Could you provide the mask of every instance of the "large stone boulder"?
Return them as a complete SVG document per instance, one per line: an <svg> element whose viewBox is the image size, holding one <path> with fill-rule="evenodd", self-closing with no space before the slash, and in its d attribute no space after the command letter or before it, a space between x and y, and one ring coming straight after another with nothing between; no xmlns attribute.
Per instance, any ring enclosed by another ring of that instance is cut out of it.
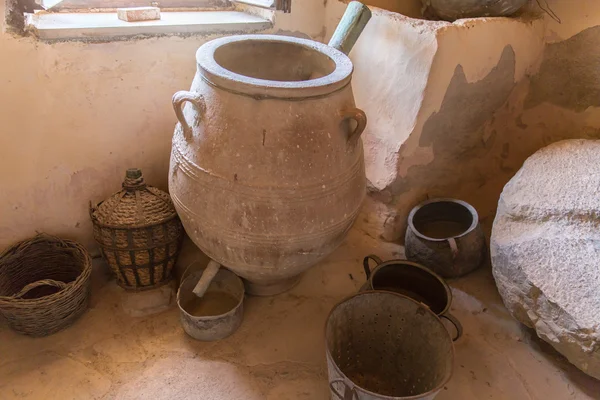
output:
<svg viewBox="0 0 600 400"><path fill-rule="evenodd" d="M524 324L535 329L539 337L549 343L582 371L600 380L600 140L566 140L550 145L531 156L520 170L505 187L501 195L491 237L491 253L494 277L505 304L514 317Z"/></svg>

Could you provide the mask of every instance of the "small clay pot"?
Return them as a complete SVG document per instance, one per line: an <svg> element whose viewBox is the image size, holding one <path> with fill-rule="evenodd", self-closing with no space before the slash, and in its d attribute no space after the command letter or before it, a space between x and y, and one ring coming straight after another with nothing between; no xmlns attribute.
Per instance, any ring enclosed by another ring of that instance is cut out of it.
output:
<svg viewBox="0 0 600 400"><path fill-rule="evenodd" d="M432 199L413 208L408 217L408 227L405 239L405 252L408 259L423 265L445 278L460 277L480 267L484 261L486 254L486 246L485 237L481 228L476 210L469 204L463 201L454 199Z"/></svg>

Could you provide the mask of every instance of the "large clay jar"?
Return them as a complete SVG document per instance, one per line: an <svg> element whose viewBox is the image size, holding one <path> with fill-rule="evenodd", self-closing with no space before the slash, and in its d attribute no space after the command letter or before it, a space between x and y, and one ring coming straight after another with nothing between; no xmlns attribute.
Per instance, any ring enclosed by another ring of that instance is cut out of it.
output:
<svg viewBox="0 0 600 400"><path fill-rule="evenodd" d="M356 108L350 83L354 66L346 55L324 44L291 37L267 35L246 35L221 38L204 44L196 53L197 71L190 90L176 93L172 101L179 121L174 133L169 178L170 193L188 235L207 255L247 280L247 289L251 294L268 295L285 291L298 282L301 273L331 253L343 240L357 216L366 191L363 151L360 136L366 124L365 114Z"/></svg>

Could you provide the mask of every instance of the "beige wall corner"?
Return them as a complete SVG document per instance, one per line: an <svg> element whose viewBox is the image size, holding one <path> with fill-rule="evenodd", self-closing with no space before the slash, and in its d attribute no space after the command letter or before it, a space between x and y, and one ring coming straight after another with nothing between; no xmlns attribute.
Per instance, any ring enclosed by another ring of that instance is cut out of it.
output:
<svg viewBox="0 0 600 400"><path fill-rule="evenodd" d="M127 168L140 167L148 183L166 190L171 141L176 120L170 99L176 91L189 89L196 69L195 52L199 46L217 35L194 35L183 37L160 37L100 43L69 42L47 43L31 38L18 38L4 32L5 22L0 20L0 48L1 62L0 119L1 123L0 196L0 248L41 231L79 240L90 247L95 247L88 210L88 201L100 201L119 189ZM301 0L311 5L306 9L299 7L275 22L273 29L267 32L297 31L316 36L323 31L324 4L321 0ZM5 2L0 2L0 14L4 15Z"/></svg>

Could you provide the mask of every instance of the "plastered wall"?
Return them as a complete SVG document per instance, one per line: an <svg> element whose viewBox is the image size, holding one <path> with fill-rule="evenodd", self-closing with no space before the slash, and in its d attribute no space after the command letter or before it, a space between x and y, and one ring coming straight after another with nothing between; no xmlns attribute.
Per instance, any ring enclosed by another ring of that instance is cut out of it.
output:
<svg viewBox="0 0 600 400"><path fill-rule="evenodd" d="M363 136L371 196L366 207L372 211L369 225L387 240L401 240L410 207L429 196L452 196L468 200L478 208L485 224L492 220L500 190L527 157L543 145L568 137L599 137L600 115L598 109L600 32L600 4L594 0L550 1L550 5L562 19L562 25L546 18L476 20L453 23L424 21L373 7L374 16L351 55L355 65L354 88L357 104L369 114L369 125ZM170 141L175 120L169 100L175 91L188 88L195 71L194 51L211 36L157 38L97 44L71 42L50 44L0 33L0 149L0 247L41 230L93 244L87 206L89 200L99 201L119 188L126 167L142 167L149 183L166 189ZM276 16L273 32L311 37L328 41L346 6L340 1L298 0L291 14ZM417 4L408 1L386 6L418 18Z"/></svg>
<svg viewBox="0 0 600 400"><path fill-rule="evenodd" d="M119 189L127 168L139 166L150 184L166 189L172 132L176 121L171 104L171 97L178 90L189 89L195 70L195 50L213 36L169 37L102 43L69 42L48 44L31 38L17 38L5 33L0 33L0 188L0 248L41 231L79 240L89 246L93 246L88 210L88 201L100 201ZM322 1L302 0L303 7L295 7L294 13L276 16L273 32L317 37L324 34L324 17L317 12L323 8ZM0 1L0 15L4 15L4 4Z"/></svg>
<svg viewBox="0 0 600 400"><path fill-rule="evenodd" d="M383 10L373 9L374 16L351 55L356 67L354 85L358 105L364 108L369 118L368 128L363 135L367 162L367 176L371 184L372 215L371 228L388 240L403 241L408 212L414 205L431 197L457 197L471 202L479 211L484 227L490 228L502 187L520 167L525 159L538 149L554 141L572 137L599 137L599 54L600 4L592 0L578 0L573 2L549 1L550 6L562 20L561 24L533 13L517 18L476 19L445 23L408 18ZM326 17L327 33L343 13L343 5L328 3Z"/></svg>

